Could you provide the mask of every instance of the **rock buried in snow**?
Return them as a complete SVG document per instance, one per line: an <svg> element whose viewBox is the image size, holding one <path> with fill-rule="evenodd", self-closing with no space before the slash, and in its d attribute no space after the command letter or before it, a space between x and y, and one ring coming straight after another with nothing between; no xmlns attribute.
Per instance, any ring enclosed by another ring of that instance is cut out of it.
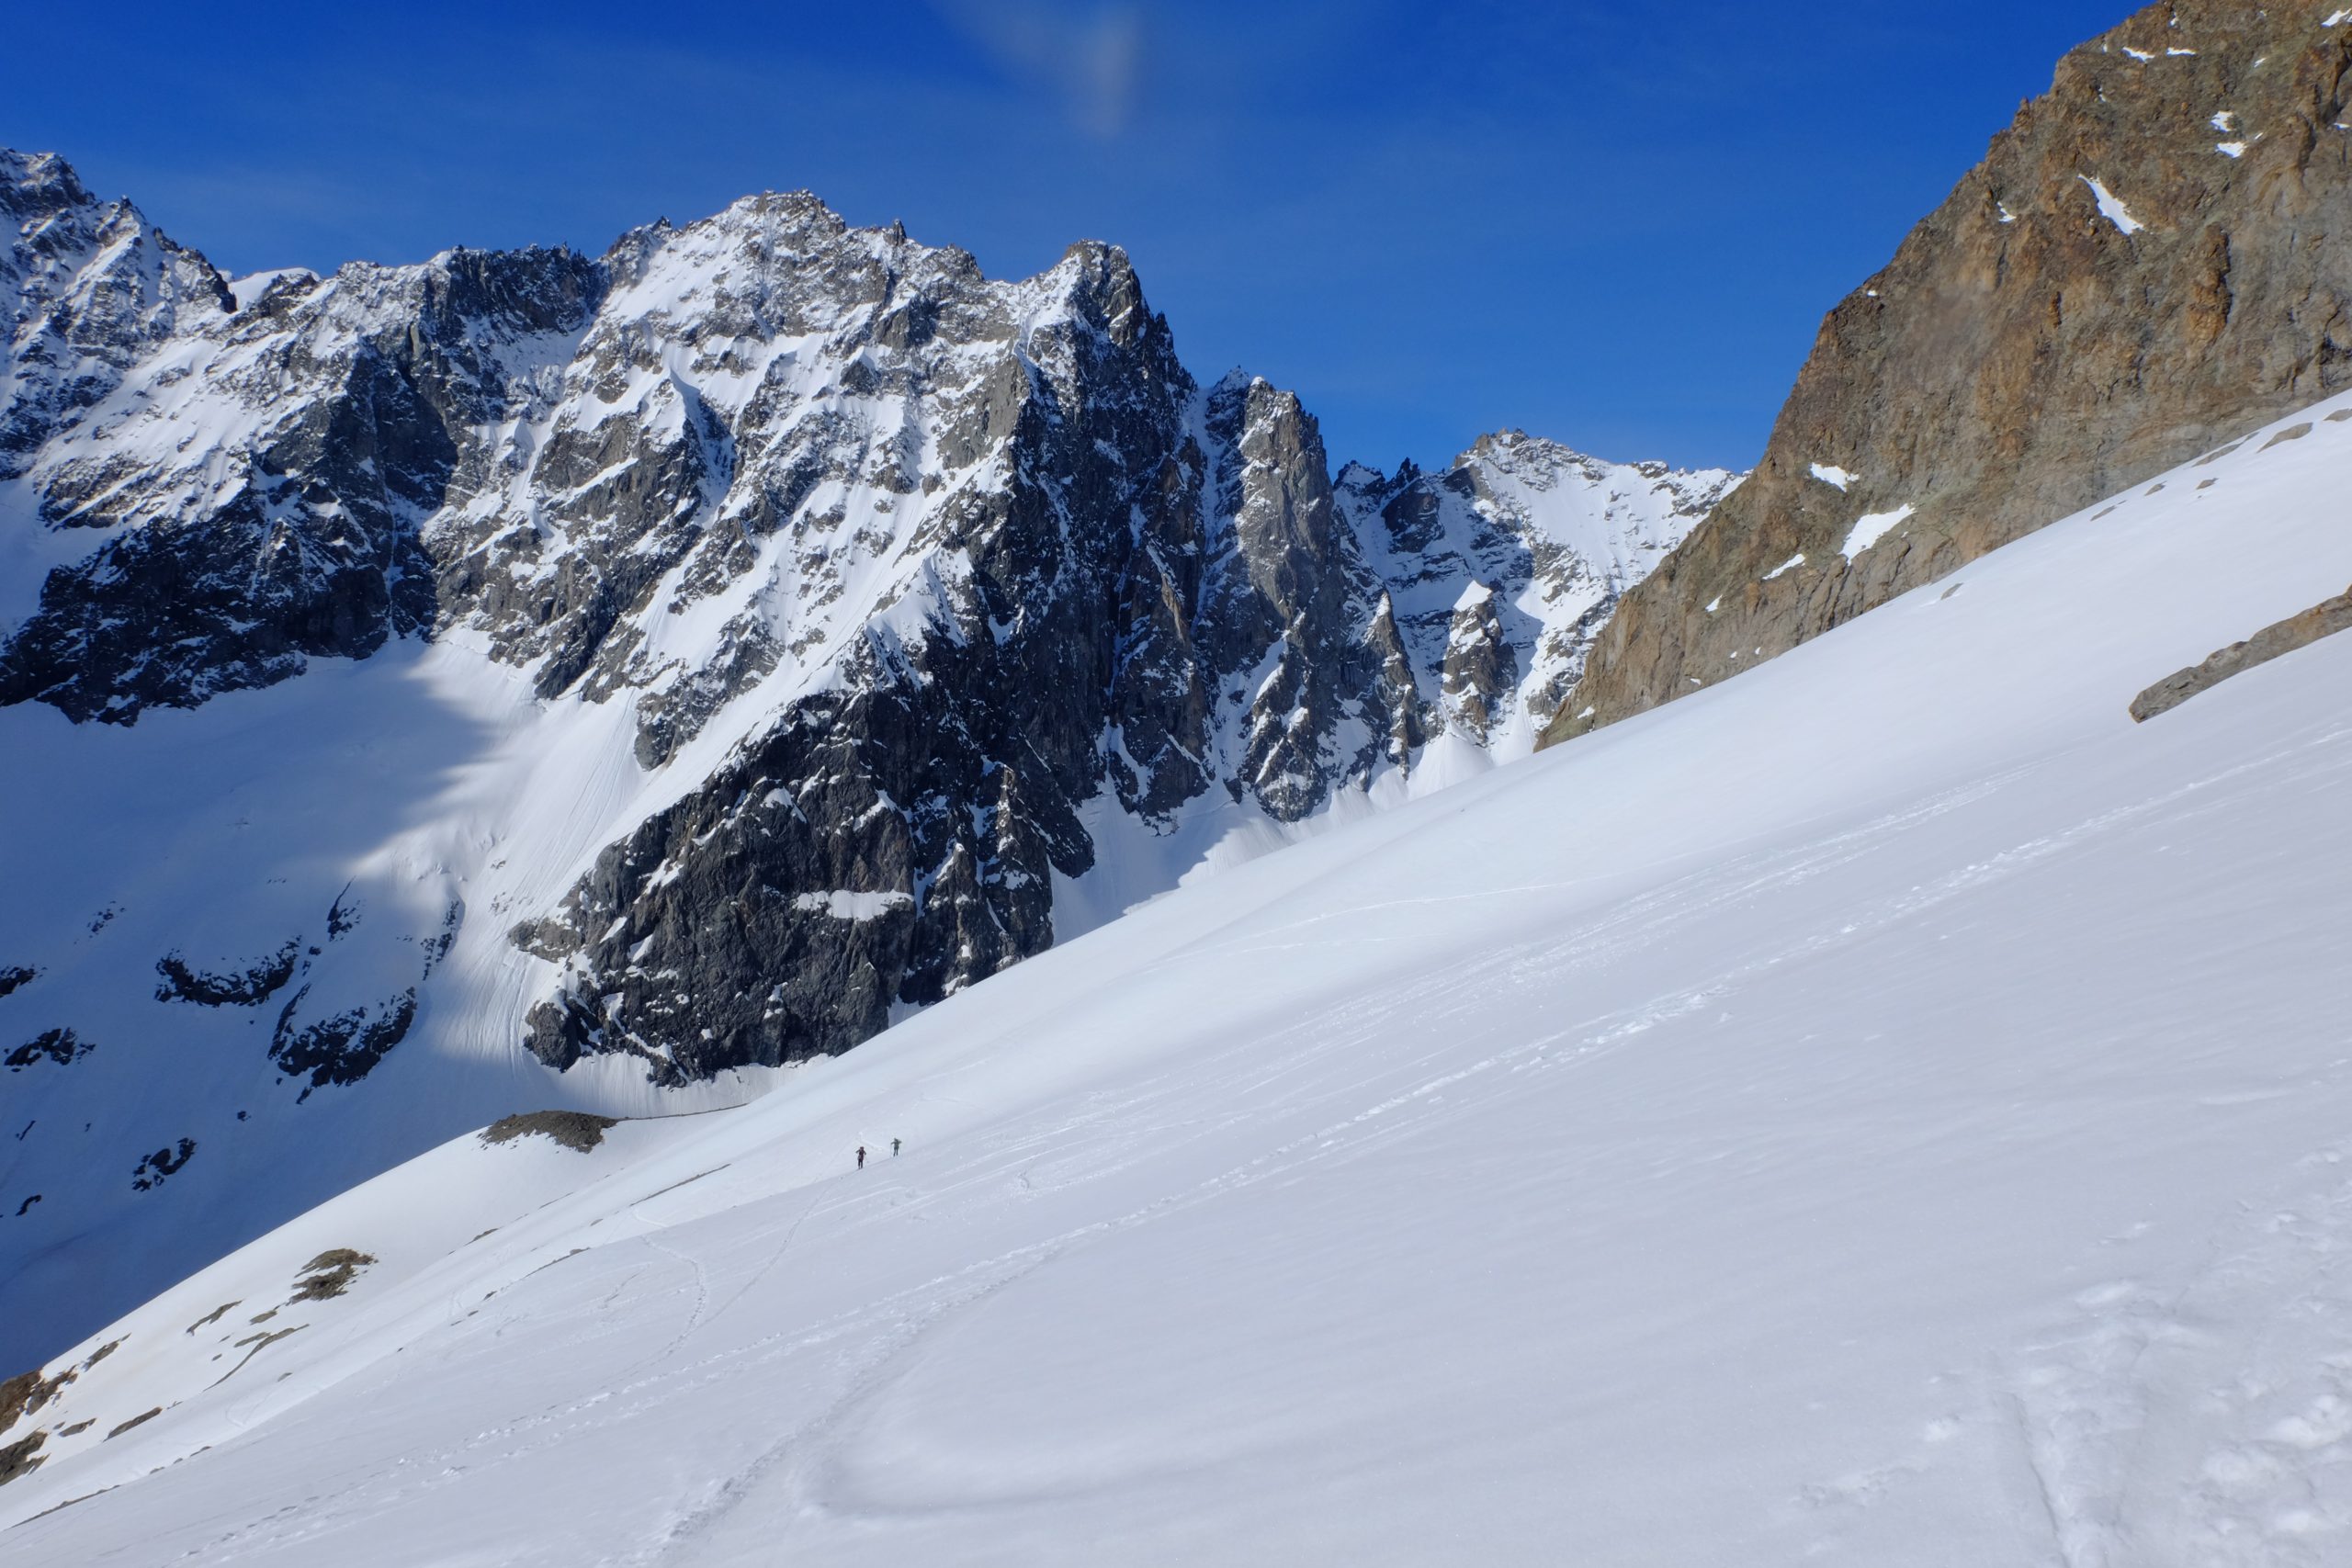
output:
<svg viewBox="0 0 2352 1568"><path fill-rule="evenodd" d="M2143 722L2175 707L2227 679L2352 626L2352 588L2346 592L2263 629L2251 638L2232 645L2145 689L2131 703L2129 712L2135 722Z"/></svg>
<svg viewBox="0 0 2352 1568"><path fill-rule="evenodd" d="M309 1075L311 1089L356 1082L366 1077L389 1051L405 1037L417 1011L414 987L373 1005L356 1007L299 1027L296 1020L311 989L306 985L282 1010L269 1050L270 1058L289 1075Z"/></svg>
<svg viewBox="0 0 2352 1568"><path fill-rule="evenodd" d="M579 1111L549 1110L507 1116L484 1130L480 1136L485 1145L507 1143L527 1135L543 1135L568 1148L587 1154L601 1144L605 1132L618 1122L619 1119Z"/></svg>
<svg viewBox="0 0 2352 1568"><path fill-rule="evenodd" d="M5 1433L21 1418L44 1406L75 1378L80 1368L68 1367L52 1377L45 1376L40 1369L0 1382L0 1433ZM19 1439L0 1446L0 1485L39 1469L48 1456L38 1453L49 1434L38 1428Z"/></svg>
<svg viewBox="0 0 2352 1568"><path fill-rule="evenodd" d="M157 1186L185 1167L198 1145L193 1138L181 1137L175 1146L167 1146L144 1156L133 1171L132 1188L144 1192Z"/></svg>
<svg viewBox="0 0 2352 1568"><path fill-rule="evenodd" d="M23 1416L39 1409L74 1379L74 1371L71 1368L52 1377L44 1376L40 1369L0 1382L0 1432L5 1432Z"/></svg>
<svg viewBox="0 0 2352 1568"><path fill-rule="evenodd" d="M154 993L159 1001L185 1001L209 1007L258 1005L285 986L296 971L300 947L300 939L288 941L272 955L250 963L244 969L216 974L196 969L176 951L159 960L156 968L163 980Z"/></svg>
<svg viewBox="0 0 2352 1568"><path fill-rule="evenodd" d="M108 1431L106 1440L110 1440L162 1415L163 1407L157 1406L119 1424Z"/></svg>
<svg viewBox="0 0 2352 1568"><path fill-rule="evenodd" d="M377 1262L374 1257L348 1247L331 1249L315 1257L300 1269L291 1302L322 1301L343 1295L361 1269Z"/></svg>
<svg viewBox="0 0 2352 1568"><path fill-rule="evenodd" d="M31 1472L44 1462L46 1457L36 1451L45 1443L47 1433L37 1430L26 1438L10 1444L0 1446L0 1485Z"/></svg>
<svg viewBox="0 0 2352 1568"><path fill-rule="evenodd" d="M0 1060L11 1072L19 1071L42 1059L60 1065L67 1065L89 1054L92 1045L82 1040L69 1028L59 1027L49 1030L13 1051Z"/></svg>

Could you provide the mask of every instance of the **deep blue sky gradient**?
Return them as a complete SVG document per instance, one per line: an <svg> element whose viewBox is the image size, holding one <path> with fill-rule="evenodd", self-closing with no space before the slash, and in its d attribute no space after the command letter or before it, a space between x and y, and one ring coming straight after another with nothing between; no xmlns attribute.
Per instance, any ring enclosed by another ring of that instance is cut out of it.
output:
<svg viewBox="0 0 2352 1568"><path fill-rule="evenodd" d="M831 5L582 0L564 5L127 4L11 7L0 144L63 152L102 195L129 194L166 230L229 270L421 259L442 248L565 242L593 253L657 215L685 221L755 189L808 187L858 224L902 220L917 240L965 246L995 276L1038 271L1082 235L1125 244L1193 370L1209 378L1238 363L1296 389L1322 420L1334 459L1441 461L1482 431L1511 424L1607 456L1745 466L1754 460L1824 310L1882 262L2074 44L2122 19L2132 0L1986 0L1506 4L1226 0L842 0Z"/></svg>

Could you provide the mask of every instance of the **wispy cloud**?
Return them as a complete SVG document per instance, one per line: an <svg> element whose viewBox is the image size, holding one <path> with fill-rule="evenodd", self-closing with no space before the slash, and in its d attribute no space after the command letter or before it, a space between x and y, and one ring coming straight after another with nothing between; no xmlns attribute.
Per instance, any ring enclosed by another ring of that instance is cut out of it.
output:
<svg viewBox="0 0 2352 1568"><path fill-rule="evenodd" d="M1072 4L1066 0L932 0L933 10L987 54L994 64L1028 86L1053 96L1074 125L1088 135L1106 140L1119 136L1132 122L1139 99L1148 27L1146 9L1135 3Z"/></svg>

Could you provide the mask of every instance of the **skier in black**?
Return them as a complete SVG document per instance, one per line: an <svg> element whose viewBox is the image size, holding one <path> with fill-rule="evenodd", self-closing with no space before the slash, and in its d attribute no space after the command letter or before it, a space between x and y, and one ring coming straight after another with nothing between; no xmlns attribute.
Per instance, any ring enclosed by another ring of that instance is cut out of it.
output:
<svg viewBox="0 0 2352 1568"><path fill-rule="evenodd" d="M900 1151L901 1140L894 1136L892 1143L892 1150L894 1157L898 1156Z"/></svg>
<svg viewBox="0 0 2352 1568"><path fill-rule="evenodd" d="M856 1150L856 1162L858 1169L862 1169L866 1158L866 1148L861 1145Z"/></svg>

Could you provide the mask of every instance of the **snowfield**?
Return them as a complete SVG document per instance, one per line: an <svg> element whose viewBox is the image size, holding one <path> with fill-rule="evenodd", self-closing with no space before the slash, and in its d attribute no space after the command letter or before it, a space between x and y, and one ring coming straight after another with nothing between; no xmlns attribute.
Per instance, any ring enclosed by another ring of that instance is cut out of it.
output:
<svg viewBox="0 0 2352 1568"><path fill-rule="evenodd" d="M463 1137L328 1202L144 1305L46 1370L77 1376L0 1439L44 1432L40 1467L0 1487L0 1556L32 1564L1399 1563L2315 1564L2352 1562L2352 637L2319 642L2134 727L2124 707L2143 687L2352 583L2352 398L2280 446L2261 439L2028 538L1716 689L1204 878L961 994L742 1108L617 1125L594 1149ZM342 1294L293 1300L335 1252L361 1255Z"/></svg>

